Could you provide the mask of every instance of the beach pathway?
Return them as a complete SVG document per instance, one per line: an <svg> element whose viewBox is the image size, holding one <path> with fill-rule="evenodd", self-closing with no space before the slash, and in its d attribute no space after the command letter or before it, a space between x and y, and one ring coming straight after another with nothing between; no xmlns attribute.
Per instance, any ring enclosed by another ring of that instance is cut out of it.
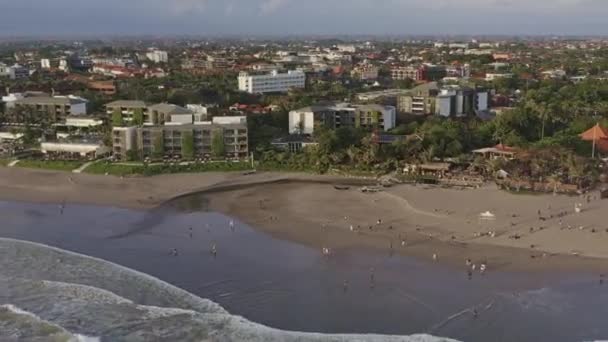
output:
<svg viewBox="0 0 608 342"><path fill-rule="evenodd" d="M91 165L98 161L91 161L82 165L76 169L72 170L73 173L81 173L87 168Z"/></svg>

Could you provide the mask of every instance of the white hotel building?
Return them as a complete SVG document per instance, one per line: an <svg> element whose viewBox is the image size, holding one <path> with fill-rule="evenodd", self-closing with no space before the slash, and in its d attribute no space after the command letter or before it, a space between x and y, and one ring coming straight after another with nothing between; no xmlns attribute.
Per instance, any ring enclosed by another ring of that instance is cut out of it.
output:
<svg viewBox="0 0 608 342"><path fill-rule="evenodd" d="M253 94L260 93L287 92L289 89L296 88L304 88L306 77L304 72L299 70L291 70L286 73L280 73L276 70L273 70L270 74L255 75L245 72L241 72L238 77L239 90Z"/></svg>

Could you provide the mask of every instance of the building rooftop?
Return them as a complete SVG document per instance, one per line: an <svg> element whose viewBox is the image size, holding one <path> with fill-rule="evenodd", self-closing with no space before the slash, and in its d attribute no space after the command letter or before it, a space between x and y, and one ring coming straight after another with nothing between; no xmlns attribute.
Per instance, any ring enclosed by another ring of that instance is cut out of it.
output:
<svg viewBox="0 0 608 342"><path fill-rule="evenodd" d="M134 100L117 100L119 101L114 101L107 104L106 103L106 107L119 107L134 108L138 108L147 107L147 105L144 101Z"/></svg>
<svg viewBox="0 0 608 342"><path fill-rule="evenodd" d="M15 101L15 104L20 105L66 105L86 103L87 101L83 99L71 97L57 97L37 96L32 97L26 97Z"/></svg>
<svg viewBox="0 0 608 342"><path fill-rule="evenodd" d="M165 103L159 103L161 104L156 104L149 107L148 109L152 111L156 111L161 112L168 114L192 114L194 113L190 110L186 108L177 105Z"/></svg>

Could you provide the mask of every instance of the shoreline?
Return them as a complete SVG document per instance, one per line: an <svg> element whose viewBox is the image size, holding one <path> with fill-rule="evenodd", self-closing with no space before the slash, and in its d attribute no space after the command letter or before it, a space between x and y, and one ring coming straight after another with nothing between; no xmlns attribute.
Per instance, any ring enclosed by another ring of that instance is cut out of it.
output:
<svg viewBox="0 0 608 342"><path fill-rule="evenodd" d="M587 230L561 230L550 226L553 222L545 221L548 227L540 229L530 213L518 213L518 223L499 221L511 221L505 219L489 222L472 222L470 212L460 216L449 210L437 211L426 207L434 204L441 205L446 195L462 194L478 198L483 203L487 198L485 192L489 193L501 200L508 199L507 207L519 207L518 200L544 201L548 198L560 202L572 201L571 197L513 195L488 186L478 190L462 190L431 188L420 186L403 185L395 186L377 194L363 194L356 190L340 191L323 184L303 184L293 181L291 184L269 185L217 193L209 197L211 209L236 218L277 238L287 240L321 250L327 248L336 253L346 250L371 249L389 256L397 254L432 262L433 254L437 254L437 262L446 266L459 268L466 272L465 262L467 258L478 265L483 262L488 263L488 270L526 272L579 271L604 273L608 268L608 253L603 247L608 240L608 231L592 233ZM475 231L488 231L490 226L499 233L494 239L488 236L474 237ZM425 192L428 198L418 202L409 200ZM537 232L528 234L527 225L537 225ZM578 256L571 255L569 245L579 250ZM601 207L587 213L601 216ZM522 234L518 240L508 238L512 234ZM466 199L457 203L468 207ZM585 216L581 221L596 220ZM529 205L522 203L522 209L529 209ZM383 221L379 226L376 221L378 217ZM478 210L475 215L486 210ZM355 231L350 230L351 224Z"/></svg>
<svg viewBox="0 0 608 342"><path fill-rule="evenodd" d="M470 259L476 264L487 262L489 271L587 271L603 273L608 271L608 223L601 229L603 211L608 210L608 202L597 201L587 204L583 213L561 217L548 219L538 220L536 209L544 212L563 211L581 199L562 196L541 195L533 196L511 194L490 186L474 190L439 189L424 186L398 185L374 194L364 194L353 187L369 184L370 180L318 175L273 173L260 173L246 176L239 173L204 173L125 178L51 171L0 168L0 200L42 203L69 203L106 206L139 210L149 210L196 196L207 198L211 210L234 217L271 236L319 249L328 248L335 254L343 250L370 249L388 255L396 254L431 261L436 254L438 263L460 268L465 272L465 260ZM478 220L478 214L489 210L497 216L493 221ZM334 184L354 185L348 190L335 190ZM565 224L584 227L580 229L563 229ZM494 231L495 237L474 235ZM520 235L520 239L511 239L512 235ZM579 256L571 255L574 250Z"/></svg>

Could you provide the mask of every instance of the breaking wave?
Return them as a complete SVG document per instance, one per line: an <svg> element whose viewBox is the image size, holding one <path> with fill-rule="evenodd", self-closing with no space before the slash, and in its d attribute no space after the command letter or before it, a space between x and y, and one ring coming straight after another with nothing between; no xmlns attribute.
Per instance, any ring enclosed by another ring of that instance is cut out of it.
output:
<svg viewBox="0 0 608 342"><path fill-rule="evenodd" d="M455 341L449 339L425 335L395 336L371 335L336 335L282 331L251 322L241 317L230 314L219 305L209 300L201 298L153 277L103 260L36 243L0 238L0 341L29 341L94 342L103 340L120 341L152 341L156 340L183 341L398 341L424 342Z"/></svg>

